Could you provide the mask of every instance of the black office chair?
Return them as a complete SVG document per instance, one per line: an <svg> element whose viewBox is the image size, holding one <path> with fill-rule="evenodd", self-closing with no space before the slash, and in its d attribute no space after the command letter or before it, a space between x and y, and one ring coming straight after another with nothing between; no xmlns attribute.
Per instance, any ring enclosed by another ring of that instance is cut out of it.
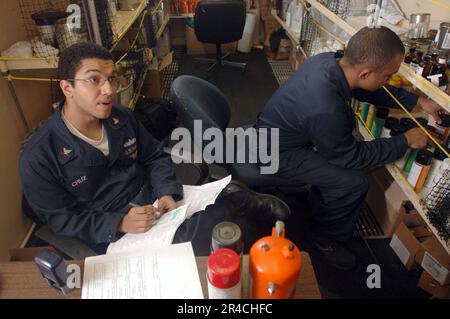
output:
<svg viewBox="0 0 450 319"><path fill-rule="evenodd" d="M241 0L210 0L206 1L201 1L197 4L194 20L194 29L198 41L205 43L216 44L216 59L198 58L195 60L205 62L215 62L207 69L207 74L216 67L223 67L223 66L241 69L243 73L246 67L246 63L241 63L224 60L230 53L223 56L221 46L223 44L237 41L242 38L246 17L246 2Z"/></svg>
<svg viewBox="0 0 450 319"><path fill-rule="evenodd" d="M192 137L194 137L194 120L201 120L203 133L206 129L214 127L219 129L223 134L223 140L228 142L225 132L230 118L230 109L228 101L221 91L211 83L197 77L186 75L181 75L173 81L170 91L170 96L173 102L181 123L188 129ZM267 174L261 174L260 168L257 164L251 163L228 164L223 163L214 163L223 167L231 174L233 178L242 182L253 189L264 190L286 187L290 188L301 186L293 184L290 180ZM253 150L247 149L233 149L234 153L243 152L247 154ZM210 141L202 141L202 144L197 145L201 150ZM226 156L226 149L223 149L224 158ZM205 159L210 163L214 159ZM194 139L194 143L200 142Z"/></svg>

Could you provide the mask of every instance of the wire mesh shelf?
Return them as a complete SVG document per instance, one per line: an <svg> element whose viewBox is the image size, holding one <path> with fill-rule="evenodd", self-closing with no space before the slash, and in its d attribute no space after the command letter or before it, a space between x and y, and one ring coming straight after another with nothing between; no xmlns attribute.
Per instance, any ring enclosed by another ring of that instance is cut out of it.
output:
<svg viewBox="0 0 450 319"><path fill-rule="evenodd" d="M427 215L431 224L436 228L439 234L444 241L448 242L450 239L450 169L445 170L441 177L438 181L432 188L430 192L426 197L425 200L429 209Z"/></svg>
<svg viewBox="0 0 450 319"><path fill-rule="evenodd" d="M57 56L61 50L75 43L90 41L89 40L86 21L81 0L76 1L62 0L19 0L19 8L26 33L33 47L34 56L42 58Z"/></svg>

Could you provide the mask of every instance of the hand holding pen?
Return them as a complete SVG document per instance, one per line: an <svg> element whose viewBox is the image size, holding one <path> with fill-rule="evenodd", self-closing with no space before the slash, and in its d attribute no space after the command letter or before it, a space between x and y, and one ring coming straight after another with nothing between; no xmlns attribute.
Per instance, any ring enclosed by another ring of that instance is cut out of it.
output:
<svg viewBox="0 0 450 319"><path fill-rule="evenodd" d="M124 216L117 229L118 232L127 233L143 233L148 231L156 222L160 215L159 211L154 206L150 205L146 205L144 206L136 206L131 208L128 213Z"/></svg>

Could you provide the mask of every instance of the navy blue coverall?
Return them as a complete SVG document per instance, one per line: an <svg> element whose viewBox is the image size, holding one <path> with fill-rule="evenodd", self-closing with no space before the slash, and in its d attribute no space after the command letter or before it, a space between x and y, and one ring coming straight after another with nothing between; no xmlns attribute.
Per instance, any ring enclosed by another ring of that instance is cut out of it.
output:
<svg viewBox="0 0 450 319"><path fill-rule="evenodd" d="M108 158L99 150L70 133L62 119L60 109L56 110L47 123L28 141L20 159L20 174L25 196L36 215L56 233L80 239L99 253L103 253L109 243L117 240L121 234L117 233L117 228L121 220L131 207L130 202L141 205L151 204L157 196L172 195L176 201L182 198L182 186L175 174L169 155L165 154L160 145L134 117L128 108L114 105L110 118L102 121L108 137L109 149ZM174 242L192 241L195 254L209 254L212 228L220 221L233 220L225 203L207 206L208 214L197 214L182 224L176 234Z"/></svg>
<svg viewBox="0 0 450 319"><path fill-rule="evenodd" d="M350 103L352 97L378 106L397 107L395 103L383 89L371 92L360 89L351 90L343 72L336 60L338 56L334 53L330 52L317 55L307 60L269 100L256 123L255 128L279 128L280 158L278 176L289 179L299 184L310 184L318 190L318 197L315 201L314 226L319 232L335 240L344 241L350 239L359 210L368 190L368 183L365 169L384 165L398 159L404 155L408 147L406 137L401 135L390 138L380 138L373 141L356 141L352 133L356 123ZM390 87L390 91L410 110L416 105L418 97L403 90Z"/></svg>

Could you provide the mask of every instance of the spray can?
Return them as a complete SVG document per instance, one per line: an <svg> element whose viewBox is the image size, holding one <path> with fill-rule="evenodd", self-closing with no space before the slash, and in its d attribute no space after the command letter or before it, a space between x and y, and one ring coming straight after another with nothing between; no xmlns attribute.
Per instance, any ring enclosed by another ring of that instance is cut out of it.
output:
<svg viewBox="0 0 450 319"><path fill-rule="evenodd" d="M421 117L417 117L416 120L421 126L426 127L428 124L428 120L425 118Z"/></svg>
<svg viewBox="0 0 450 319"><path fill-rule="evenodd" d="M428 175L426 180L424 186L428 188L432 188L438 181L440 177L440 169L445 160L448 159L448 161L450 161L445 154L440 148L436 148Z"/></svg>
<svg viewBox="0 0 450 319"><path fill-rule="evenodd" d="M423 185L426 179L433 157L433 153L426 149L420 149L417 153L416 157L411 168L410 172L408 176L408 181L415 191L419 192Z"/></svg>
<svg viewBox="0 0 450 319"><path fill-rule="evenodd" d="M391 136L391 137L403 134L406 132L407 128L403 125L399 123L395 124L392 125L389 135ZM405 159L406 155L395 162L396 166L401 169L403 168L405 161Z"/></svg>
<svg viewBox="0 0 450 319"><path fill-rule="evenodd" d="M207 278L209 299L241 299L241 260L238 254L233 250L226 248L222 248L215 251L208 257L207 266Z"/></svg>
<svg viewBox="0 0 450 319"><path fill-rule="evenodd" d="M373 123L376 111L376 107L375 106L370 104L367 116L365 123L368 129L371 130L372 128Z"/></svg>
<svg viewBox="0 0 450 319"><path fill-rule="evenodd" d="M211 252L215 251L222 248L228 248L233 250L239 255L241 255L243 250L242 236L242 232L239 226L232 222L226 221L218 224L213 228L212 233L211 248Z"/></svg>
<svg viewBox="0 0 450 319"><path fill-rule="evenodd" d="M361 117L364 122L366 122L367 117L369 108L369 104L366 102L361 102Z"/></svg>
<svg viewBox="0 0 450 319"><path fill-rule="evenodd" d="M417 124L411 119L407 117L404 117L400 119L400 124L404 125L407 129L408 130L412 128L417 127Z"/></svg>
<svg viewBox="0 0 450 319"><path fill-rule="evenodd" d="M251 298L259 299L264 298L278 299L293 298L295 293L296 284L301 271L302 260L300 252L294 243L285 238L285 234L284 223L281 221L277 221L275 226L272 230L272 235L260 239L251 247L249 260L250 266L250 275L252 280L251 289Z"/></svg>
<svg viewBox="0 0 450 319"><path fill-rule="evenodd" d="M389 109L381 107L377 109L375 117L372 125L371 132L374 137L375 138L379 138L385 122L389 113Z"/></svg>
<svg viewBox="0 0 450 319"><path fill-rule="evenodd" d="M390 132L392 128L394 125L399 123L399 121L397 118L391 117L387 117L386 119L380 135L381 138L386 138L390 137Z"/></svg>
<svg viewBox="0 0 450 319"><path fill-rule="evenodd" d="M442 135L443 135L443 140L446 141L448 140L450 133L450 114L441 113L440 116L442 121L441 124L439 124L435 123L434 125L437 130L438 133Z"/></svg>

